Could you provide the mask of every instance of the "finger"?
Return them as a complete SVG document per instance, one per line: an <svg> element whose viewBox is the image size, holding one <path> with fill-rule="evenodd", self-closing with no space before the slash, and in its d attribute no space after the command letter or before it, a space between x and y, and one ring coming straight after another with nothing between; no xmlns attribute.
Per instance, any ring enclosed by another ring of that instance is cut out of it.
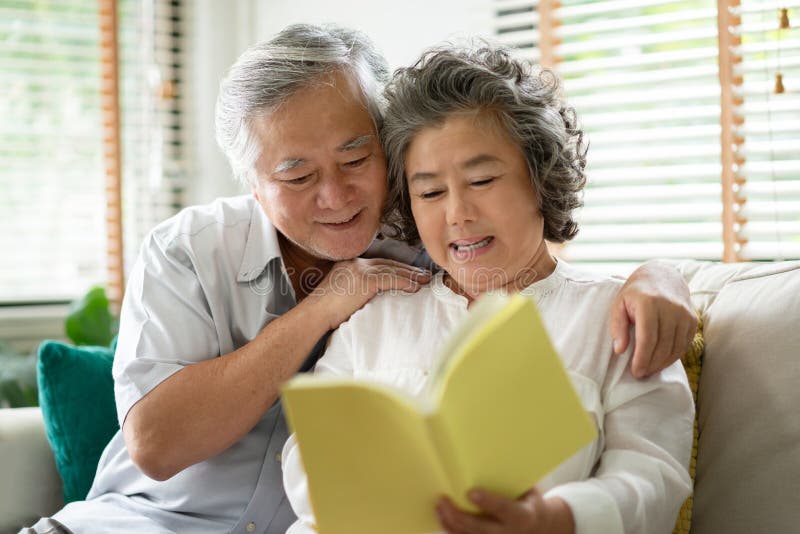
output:
<svg viewBox="0 0 800 534"><path fill-rule="evenodd" d="M436 507L436 511L437 517L442 528L447 534L467 534L456 526L455 520L453 518L454 511L452 509L452 505L443 499Z"/></svg>
<svg viewBox="0 0 800 534"><path fill-rule="evenodd" d="M678 352L683 342L683 327L680 323L676 323L670 335L671 342L669 351L662 353L657 351L655 356L651 361L647 373L652 374L659 372L667 367L681 357L682 353ZM659 343L662 343L660 338Z"/></svg>
<svg viewBox="0 0 800 534"><path fill-rule="evenodd" d="M536 486L534 486L524 494L520 497L519 501L524 503L530 506L536 506L539 502L543 501L543 496Z"/></svg>
<svg viewBox="0 0 800 534"><path fill-rule="evenodd" d="M370 259L362 259L358 260L366 266L370 267L385 266L403 269L413 270L419 272L430 272L425 269L416 267L405 263L394 260L382 258L374 258Z"/></svg>
<svg viewBox="0 0 800 534"><path fill-rule="evenodd" d="M396 278L403 283L410 281L420 284L427 284L431 278L431 273L403 266L393 265L379 265L377 266L372 266L362 271L363 282L369 287L373 287L373 284L379 288L393 283L391 279Z"/></svg>
<svg viewBox="0 0 800 534"><path fill-rule="evenodd" d="M626 350L629 340L630 323L624 299L621 295L618 295L611 307L610 328L610 333L614 343L613 349L615 354L620 354Z"/></svg>
<svg viewBox="0 0 800 534"><path fill-rule="evenodd" d="M649 367L658 338L658 323L657 316L652 308L647 306L642 306L637 308L636 315L633 319L635 328L635 348L631 366L631 370L634 376L638 378L642 378L646 376L646 372Z"/></svg>
<svg viewBox="0 0 800 534"><path fill-rule="evenodd" d="M420 270L412 267L402 266L393 266L386 265L373 267L367 273L374 274L389 274L395 276L406 278L417 281L429 281L432 275L429 271Z"/></svg>
<svg viewBox="0 0 800 534"><path fill-rule="evenodd" d="M672 354L670 356L669 360L665 366L666 367L672 364L672 363L681 359L688 349L687 336L689 325L681 322L678 322L675 329Z"/></svg>
<svg viewBox="0 0 800 534"><path fill-rule="evenodd" d="M681 342L678 349L681 358L688 352L693 341L697 330L698 322L697 315L693 312L689 312L687 318L683 323L683 327L680 338Z"/></svg>
<svg viewBox="0 0 800 534"><path fill-rule="evenodd" d="M680 360L688 352L693 336L688 335L691 329L691 324L685 323L679 323L676 328L675 339L673 350L670 360L665 367L676 361Z"/></svg>
<svg viewBox="0 0 800 534"><path fill-rule="evenodd" d="M645 372L647 376L659 371L671 363L671 358L675 343L674 344L677 325L670 314L660 314L658 339L648 366Z"/></svg>
<svg viewBox="0 0 800 534"><path fill-rule="evenodd" d="M483 518L464 512L456 507L449 499L443 498L437 506L436 510L441 524L445 528L448 533L459 534L496 534L496 522L488 518Z"/></svg>
<svg viewBox="0 0 800 534"><path fill-rule="evenodd" d="M410 278L389 273L383 273L371 277L368 286L373 290L377 292L399 291L408 292L417 292L424 284L424 282Z"/></svg>
<svg viewBox="0 0 800 534"><path fill-rule="evenodd" d="M473 502L484 512L493 517L502 523L512 523L520 519L525 514L516 500L512 500L498 494L479 489L476 489L469 492L469 498Z"/></svg>

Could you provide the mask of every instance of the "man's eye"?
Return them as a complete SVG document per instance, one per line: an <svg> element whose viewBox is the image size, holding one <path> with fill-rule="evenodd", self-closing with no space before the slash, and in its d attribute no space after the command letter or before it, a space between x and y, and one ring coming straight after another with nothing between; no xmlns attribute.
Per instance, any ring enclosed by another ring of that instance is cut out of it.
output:
<svg viewBox="0 0 800 534"><path fill-rule="evenodd" d="M349 168L356 168L360 166L364 163L365 163L369 156L367 156L346 162L344 165Z"/></svg>
<svg viewBox="0 0 800 534"><path fill-rule="evenodd" d="M440 191L428 191L420 194L419 197L423 199L433 199L438 197L444 192Z"/></svg>
<svg viewBox="0 0 800 534"><path fill-rule="evenodd" d="M300 185L304 184L309 181L312 177L312 174L308 174L298 178L287 180L286 179L285 182L293 185Z"/></svg>

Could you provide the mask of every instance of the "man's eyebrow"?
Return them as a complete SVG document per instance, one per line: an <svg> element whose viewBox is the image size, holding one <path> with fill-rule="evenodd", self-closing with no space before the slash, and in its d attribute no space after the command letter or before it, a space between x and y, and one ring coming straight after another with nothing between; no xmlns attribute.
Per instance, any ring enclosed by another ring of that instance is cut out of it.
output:
<svg viewBox="0 0 800 534"><path fill-rule="evenodd" d="M273 171L273 173L280 173L288 171L307 163L307 160L301 159L287 159L278 164Z"/></svg>
<svg viewBox="0 0 800 534"><path fill-rule="evenodd" d="M339 146L336 150L339 152L343 152L359 148L369 143L374 139L374 135L370 134L366 134L354 138L350 140Z"/></svg>

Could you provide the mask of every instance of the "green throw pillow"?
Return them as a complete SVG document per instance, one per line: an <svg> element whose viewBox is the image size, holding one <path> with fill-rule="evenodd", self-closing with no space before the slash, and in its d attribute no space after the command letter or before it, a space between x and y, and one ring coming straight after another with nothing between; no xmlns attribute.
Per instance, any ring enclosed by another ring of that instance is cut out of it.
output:
<svg viewBox="0 0 800 534"><path fill-rule="evenodd" d="M115 342L111 347L70 346L56 341L44 341L39 348L37 373L38 377L39 400L43 415L47 437L54 452L56 465L63 482L64 503L85 499L93 481L101 453L119 428L116 413L112 368Z"/></svg>

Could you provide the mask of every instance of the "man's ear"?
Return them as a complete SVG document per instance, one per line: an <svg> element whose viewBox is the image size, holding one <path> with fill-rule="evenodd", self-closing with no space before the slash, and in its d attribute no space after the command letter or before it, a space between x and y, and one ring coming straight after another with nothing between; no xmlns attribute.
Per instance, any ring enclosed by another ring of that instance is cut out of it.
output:
<svg viewBox="0 0 800 534"><path fill-rule="evenodd" d="M261 203L261 200L258 188L256 185L251 185L251 192L257 201L257 202Z"/></svg>

